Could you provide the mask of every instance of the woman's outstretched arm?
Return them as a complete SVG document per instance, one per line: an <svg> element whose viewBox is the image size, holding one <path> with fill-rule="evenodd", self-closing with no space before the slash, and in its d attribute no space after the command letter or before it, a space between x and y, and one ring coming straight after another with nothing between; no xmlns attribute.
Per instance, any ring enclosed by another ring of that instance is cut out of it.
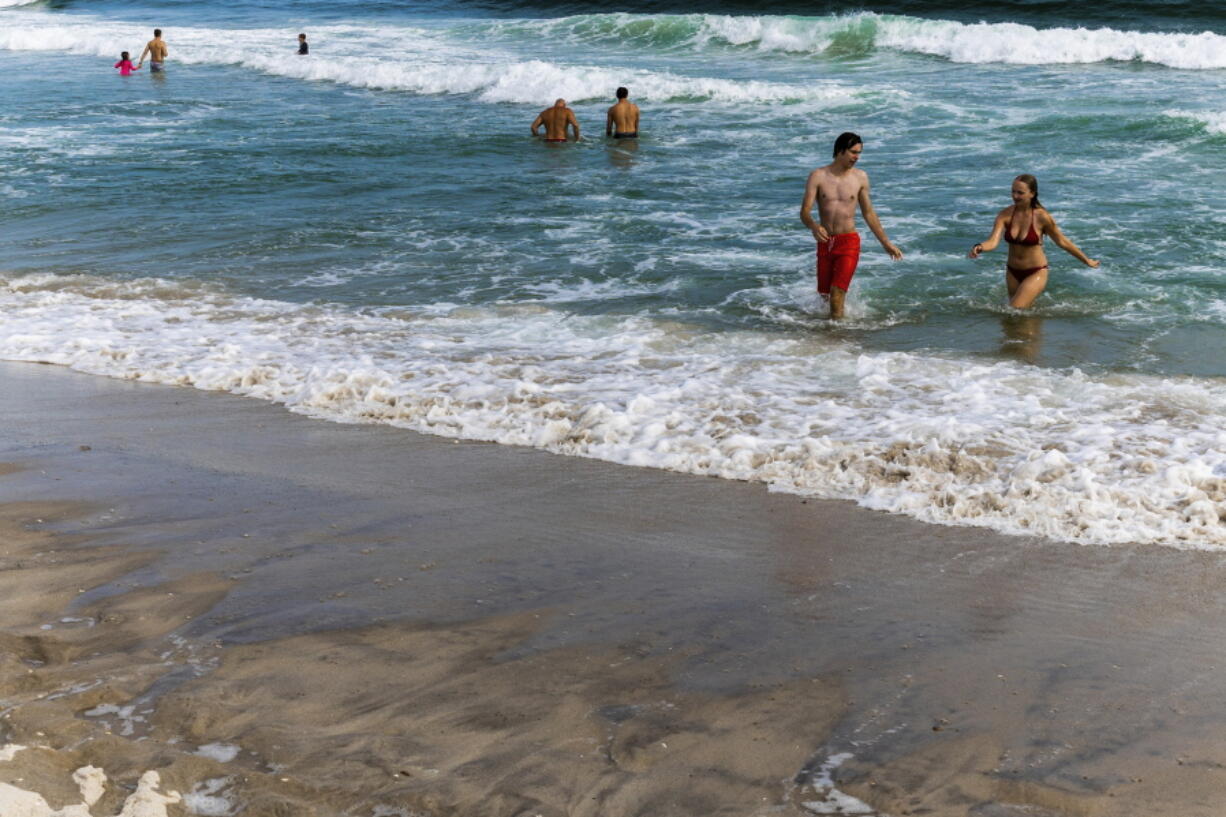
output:
<svg viewBox="0 0 1226 817"><path fill-rule="evenodd" d="M1087 266L1094 268L1099 267L1099 261L1088 257L1069 239L1062 232L1051 215L1047 212L1046 219L1045 232L1050 235L1054 243Z"/></svg>
<svg viewBox="0 0 1226 817"><path fill-rule="evenodd" d="M968 254L968 258L978 258L980 254L994 250L1000 243L1007 221L1003 210L996 218L990 235L985 241L977 243L973 246Z"/></svg>

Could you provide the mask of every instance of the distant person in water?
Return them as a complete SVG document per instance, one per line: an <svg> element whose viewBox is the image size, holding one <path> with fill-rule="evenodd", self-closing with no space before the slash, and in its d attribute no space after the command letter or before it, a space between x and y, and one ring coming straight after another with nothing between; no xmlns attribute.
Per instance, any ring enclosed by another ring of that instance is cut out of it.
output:
<svg viewBox="0 0 1226 817"><path fill-rule="evenodd" d="M164 63L168 53L167 45L162 39L162 33L160 29L155 29L153 39L148 42L141 55L137 68L143 66L146 55L150 57L150 70L154 73L162 72L164 68Z"/></svg>
<svg viewBox="0 0 1226 817"><path fill-rule="evenodd" d="M1012 205L1001 210L997 215L989 238L973 246L967 256L973 259L996 248L1003 237L1009 247L1005 276L1010 306L1021 309L1028 308L1047 286L1049 266L1042 245L1043 236L1050 236L1055 244L1091 268L1099 267L1099 261L1089 258L1061 232L1053 217L1039 201L1037 179L1028 173L1015 177L1011 187Z"/></svg>
<svg viewBox="0 0 1226 817"><path fill-rule="evenodd" d="M134 66L131 61L129 51L122 51L120 59L113 67L119 69L121 76L129 76L134 70L139 70L139 66Z"/></svg>
<svg viewBox="0 0 1226 817"><path fill-rule="evenodd" d="M817 289L822 298L829 302L831 319L843 318L846 295L859 260L860 242L855 220L857 205L865 221L881 245L893 260L899 260L904 256L888 239L871 202L869 178L865 172L855 167L863 151L862 139L854 133L844 132L834 142L832 163L813 171L808 177L800 212L801 221L810 229L817 243ZM813 219L812 208L816 202L820 220Z"/></svg>
<svg viewBox="0 0 1226 817"><path fill-rule="evenodd" d="M544 142L567 142L567 128L573 128L575 142L579 140L580 136L579 125L572 109L568 107L564 99L558 98L552 107L546 109L539 114L531 125L531 130L534 137L538 135L537 130L543 126L545 130L544 135Z"/></svg>
<svg viewBox="0 0 1226 817"><path fill-rule="evenodd" d="M638 106L628 100L628 89L620 86L616 91L617 102L608 109L606 123L606 135L616 138L637 138L638 134L640 112Z"/></svg>
<svg viewBox="0 0 1226 817"><path fill-rule="evenodd" d="M300 33L298 36L298 55L309 55L309 47L305 33Z"/></svg>

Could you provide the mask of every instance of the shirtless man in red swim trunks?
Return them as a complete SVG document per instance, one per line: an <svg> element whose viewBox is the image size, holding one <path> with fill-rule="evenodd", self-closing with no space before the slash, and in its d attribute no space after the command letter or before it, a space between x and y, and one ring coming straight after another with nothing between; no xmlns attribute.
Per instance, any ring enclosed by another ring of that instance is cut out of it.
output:
<svg viewBox="0 0 1226 817"><path fill-rule="evenodd" d="M822 298L830 303L830 318L837 319L843 317L845 298L859 259L860 238L856 230L855 216L858 205L869 228L892 259L899 260L904 256L888 239L871 203L869 178L865 172L854 167L863 150L861 137L846 131L834 142L833 163L815 170L809 175L800 212L800 219L811 231L817 242L817 289ZM811 212L816 201L821 222L815 221Z"/></svg>
<svg viewBox="0 0 1226 817"><path fill-rule="evenodd" d="M565 99L558 98L552 108L547 108L538 115L531 125L531 130L534 137L538 135L537 129L543 125L545 129L544 142L567 142L567 126L573 128L575 142L579 140L580 136L579 125L572 109L568 108Z"/></svg>

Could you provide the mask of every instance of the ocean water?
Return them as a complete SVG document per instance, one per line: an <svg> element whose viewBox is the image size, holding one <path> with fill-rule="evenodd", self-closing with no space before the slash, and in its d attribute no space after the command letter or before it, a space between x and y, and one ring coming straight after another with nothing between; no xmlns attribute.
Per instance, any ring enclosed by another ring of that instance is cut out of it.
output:
<svg viewBox="0 0 1226 817"><path fill-rule="evenodd" d="M837 13L820 5L634 2L611 14L605 4L417 1L0 2L0 358L51 362L102 375L231 391L331 420L387 423L433 434L538 446L558 453L765 483L777 490L846 500L927 520L1088 543L1137 542L1186 547L1226 547L1226 13L1219 4L1167 3L897 2ZM906 259L891 263L868 232L846 322L829 323L814 292L813 240L796 218L805 178L844 129L862 134L877 212ZM1030 312L1004 305L1003 252L968 261L1021 171L1038 176L1043 200L1070 238L1103 266L1092 271L1049 244L1050 286ZM571 101L585 133L582 143L547 147L528 136L531 119L559 95ZM604 140L604 112L619 84L643 107L643 136L636 144ZM157 25L171 49L166 74L119 77L111 67L122 49L137 55ZM312 55L296 56L297 32L308 33Z"/></svg>

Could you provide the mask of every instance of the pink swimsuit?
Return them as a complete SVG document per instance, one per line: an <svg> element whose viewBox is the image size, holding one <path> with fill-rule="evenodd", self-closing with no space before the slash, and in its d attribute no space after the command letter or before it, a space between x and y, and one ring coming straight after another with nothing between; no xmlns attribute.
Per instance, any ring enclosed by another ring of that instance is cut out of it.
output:
<svg viewBox="0 0 1226 817"><path fill-rule="evenodd" d="M137 69L130 60L121 60L115 63L114 67L120 69L121 76L127 76Z"/></svg>

